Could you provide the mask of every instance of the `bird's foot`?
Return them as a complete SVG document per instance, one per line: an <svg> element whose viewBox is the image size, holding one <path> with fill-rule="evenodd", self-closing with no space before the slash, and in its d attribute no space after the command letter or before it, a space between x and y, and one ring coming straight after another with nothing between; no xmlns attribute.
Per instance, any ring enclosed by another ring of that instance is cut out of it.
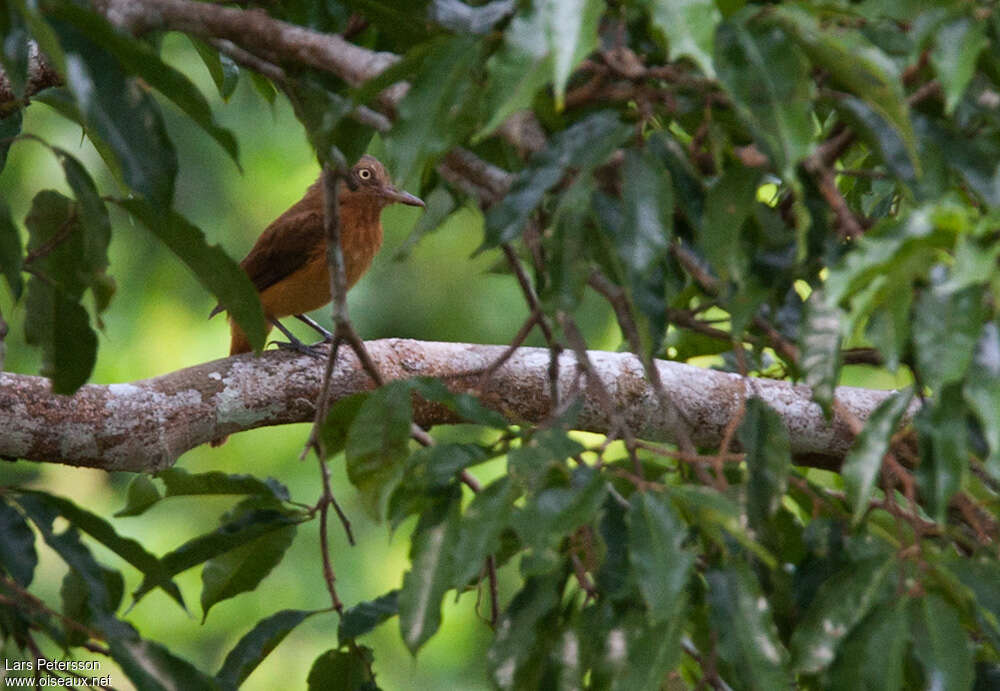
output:
<svg viewBox="0 0 1000 691"><path fill-rule="evenodd" d="M300 341L273 341L271 342L282 350L290 350L319 359L323 359L327 356L327 351L324 347L328 341L321 341L312 345L308 345Z"/></svg>

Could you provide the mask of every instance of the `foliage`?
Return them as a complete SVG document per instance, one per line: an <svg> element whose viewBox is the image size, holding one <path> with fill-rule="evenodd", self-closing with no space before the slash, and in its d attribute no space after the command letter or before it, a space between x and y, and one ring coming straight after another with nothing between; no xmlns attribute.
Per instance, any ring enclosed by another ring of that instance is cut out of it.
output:
<svg viewBox="0 0 1000 691"><path fill-rule="evenodd" d="M804 382L828 416L839 410L834 387L845 377L889 372L908 387L875 410L845 459L791 457L788 431L772 408L751 396L722 448L651 446L623 428L598 441L571 432L578 410L570 399L540 428L514 423L431 380L398 382L334 406L322 431L329 456L343 451L347 470L373 517L411 526L409 570L395 590L340 612L337 642L296 678L314 688L377 688L380 655L365 636L391 620L414 655L440 629L444 599L475 589L496 612L484 673L499 688L659 689L708 684L723 688L988 688L1000 672L1000 568L995 551L1000 483L1000 13L989 3L906 0L758 3L735 0L541 0L522 2L298 0L260 4L271 16L402 56L386 75L360 87L260 48L287 77L275 84L200 40L196 46L225 100L239 79L252 79L264 98L289 98L321 161L357 156L373 135L372 122L351 119L356 105L380 107L378 93L396 79L411 82L384 140L388 168L418 186L434 212L414 241L452 214L469 191L437 164L457 145L513 175L508 193L486 210L482 253L501 249L532 283L527 310L553 350L578 350L576 316L590 289L608 298L618 313L623 343L642 358L695 359L737 372ZM161 58L157 34L131 36L79 2L5 2L0 62L16 100L0 105L0 167L10 148L40 141L21 129L21 110L43 103L82 127L121 187L111 196L70 152L51 146L73 195L39 190L21 228L0 198L0 274L28 314L26 341L40 350L55 392L71 393L90 378L103 316L115 306L107 249L112 236L130 231L109 220L109 199L155 235L262 347L265 323L252 287L237 265L176 209L177 155L161 111L167 100L235 160L238 146L189 78ZM237 496L216 527L158 556L109 521L54 493L15 485L0 489L0 632L24 651L41 635L67 651L97 646L140 688L237 688L290 631L307 619L338 616L327 610L284 609L260 620L231 650L214 676L142 636L128 621L122 574L94 557L97 544L142 574L132 604L157 589L185 608L177 575L202 564L201 612L256 588L284 558L301 524L321 515L271 478L173 470L132 480L120 520L177 496ZM411 437L414 398L449 407L476 431L475 440L417 446ZM31 594L42 542L68 566L59 605ZM30 97L32 40L66 80ZM544 137L534 146L500 127L508 116L526 109ZM475 476L492 461L507 471L481 487ZM496 570L514 592L498 600Z"/></svg>

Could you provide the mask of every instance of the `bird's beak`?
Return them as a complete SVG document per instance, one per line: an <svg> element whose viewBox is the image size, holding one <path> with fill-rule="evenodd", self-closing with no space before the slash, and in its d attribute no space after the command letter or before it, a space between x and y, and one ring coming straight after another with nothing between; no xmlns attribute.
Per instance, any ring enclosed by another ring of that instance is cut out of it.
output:
<svg viewBox="0 0 1000 691"><path fill-rule="evenodd" d="M383 196L387 199L389 203L400 203L412 206L427 207L423 200L405 191L399 190L391 186L387 186L383 191Z"/></svg>

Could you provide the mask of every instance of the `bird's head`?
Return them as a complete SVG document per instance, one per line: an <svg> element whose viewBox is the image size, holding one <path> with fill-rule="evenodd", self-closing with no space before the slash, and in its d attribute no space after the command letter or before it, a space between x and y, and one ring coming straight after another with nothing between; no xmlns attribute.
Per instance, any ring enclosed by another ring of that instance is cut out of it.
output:
<svg viewBox="0 0 1000 691"><path fill-rule="evenodd" d="M400 203L413 206L425 207L425 203L419 198L405 191L397 189L393 184L384 166L374 157L366 154L351 168L346 178L346 188L344 192L345 198L377 204L379 208L395 203Z"/></svg>

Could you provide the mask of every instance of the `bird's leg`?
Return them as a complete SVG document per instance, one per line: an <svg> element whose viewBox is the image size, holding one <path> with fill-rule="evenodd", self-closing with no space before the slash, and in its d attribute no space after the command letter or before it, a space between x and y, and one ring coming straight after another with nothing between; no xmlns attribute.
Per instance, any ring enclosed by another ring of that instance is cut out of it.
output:
<svg viewBox="0 0 1000 691"><path fill-rule="evenodd" d="M333 335L330 331L327 330L311 318L303 314L296 314L294 317L311 327L321 335L324 343L331 342Z"/></svg>
<svg viewBox="0 0 1000 691"><path fill-rule="evenodd" d="M287 342L273 341L280 349L289 349L321 359L324 355L313 346L307 345L300 340L275 318L270 318L270 322L289 340Z"/></svg>

